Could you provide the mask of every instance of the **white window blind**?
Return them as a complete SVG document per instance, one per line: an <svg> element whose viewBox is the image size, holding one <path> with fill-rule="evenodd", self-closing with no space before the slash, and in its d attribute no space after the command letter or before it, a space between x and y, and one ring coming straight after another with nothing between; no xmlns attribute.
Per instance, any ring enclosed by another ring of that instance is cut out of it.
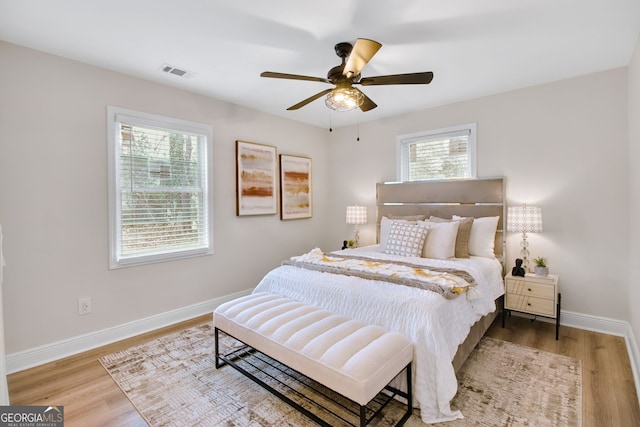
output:
<svg viewBox="0 0 640 427"><path fill-rule="evenodd" d="M111 239L111 267L114 268L212 253L208 153L212 130L207 126L141 113L129 112L123 113L112 107L109 112L113 134L110 138L112 167L110 181Z"/></svg>
<svg viewBox="0 0 640 427"><path fill-rule="evenodd" d="M456 127L400 136L397 139L399 164L398 169L399 180L405 181L434 180L468 178L475 177L476 148L475 141L475 123Z"/></svg>

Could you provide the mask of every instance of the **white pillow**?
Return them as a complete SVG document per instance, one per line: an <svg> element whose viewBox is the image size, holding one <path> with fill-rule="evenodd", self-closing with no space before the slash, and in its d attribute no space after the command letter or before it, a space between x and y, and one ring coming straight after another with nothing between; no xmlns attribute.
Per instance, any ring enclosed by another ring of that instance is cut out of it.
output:
<svg viewBox="0 0 640 427"><path fill-rule="evenodd" d="M488 258L495 258L494 248L495 244L495 236L497 229L499 218L500 217L497 216L493 217L487 217L475 218L472 225L468 244L469 248L469 255L478 256ZM464 217L453 216L453 219L461 219Z"/></svg>
<svg viewBox="0 0 640 427"><path fill-rule="evenodd" d="M459 223L458 231L456 239L455 254L454 256L457 258L469 258L469 254L468 243L470 235L472 225L474 218L468 218L452 220L449 220L433 216L432 215L429 219L430 222L443 222L458 221Z"/></svg>
<svg viewBox="0 0 640 427"><path fill-rule="evenodd" d="M458 229L460 221L438 222L423 221L424 225L428 228L428 234L422 252L422 257L426 258L443 259L451 258L455 256L455 247Z"/></svg>
<svg viewBox="0 0 640 427"><path fill-rule="evenodd" d="M407 224L399 222L393 221L390 227L387 242L385 249L385 253L403 256L420 256L427 234L427 228L420 225Z"/></svg>
<svg viewBox="0 0 640 427"><path fill-rule="evenodd" d="M380 231L379 244L383 251L386 247L388 238L391 224L394 222L405 224L416 224L416 221L412 221L396 219L390 219L384 216L381 219Z"/></svg>

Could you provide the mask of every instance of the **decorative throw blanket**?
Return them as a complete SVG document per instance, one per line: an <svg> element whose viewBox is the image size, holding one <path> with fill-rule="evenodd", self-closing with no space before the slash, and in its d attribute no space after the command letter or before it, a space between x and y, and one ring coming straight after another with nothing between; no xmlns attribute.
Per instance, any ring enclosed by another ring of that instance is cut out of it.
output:
<svg viewBox="0 0 640 427"><path fill-rule="evenodd" d="M318 247L306 254L292 258L281 264L323 272L360 277L366 279L383 281L433 291L448 299L454 298L466 292L468 299L476 299L472 289L477 285L474 279L468 272L456 269L428 267L421 265L396 261L374 259L366 257L350 256L339 254L325 255Z"/></svg>

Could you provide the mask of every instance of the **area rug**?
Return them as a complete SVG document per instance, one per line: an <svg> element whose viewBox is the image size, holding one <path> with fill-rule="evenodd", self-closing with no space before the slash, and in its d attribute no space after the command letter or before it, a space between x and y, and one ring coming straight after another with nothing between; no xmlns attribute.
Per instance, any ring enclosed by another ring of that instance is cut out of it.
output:
<svg viewBox="0 0 640 427"><path fill-rule="evenodd" d="M316 424L229 366L215 370L213 351L213 327L208 322L102 358L100 362L150 426L238 426L312 426ZM466 418L436 425L450 427L471 426L580 426L582 417L581 402L581 364L578 360L510 343L505 341L484 337L458 373L459 390L451 405L462 412ZM385 427L394 424L406 409L403 405L393 401L371 425ZM405 425L411 427L424 426L419 416L419 410L415 410L413 415ZM224 338L220 347L237 345L232 339Z"/></svg>

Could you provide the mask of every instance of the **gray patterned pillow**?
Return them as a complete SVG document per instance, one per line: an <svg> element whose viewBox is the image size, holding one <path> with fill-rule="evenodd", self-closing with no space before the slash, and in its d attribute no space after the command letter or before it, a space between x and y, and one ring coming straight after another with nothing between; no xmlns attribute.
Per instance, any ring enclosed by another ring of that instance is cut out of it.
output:
<svg viewBox="0 0 640 427"><path fill-rule="evenodd" d="M385 253L403 256L420 256L422 252L423 247L427 233L427 228L423 226L396 222L392 222L389 233L385 249Z"/></svg>

